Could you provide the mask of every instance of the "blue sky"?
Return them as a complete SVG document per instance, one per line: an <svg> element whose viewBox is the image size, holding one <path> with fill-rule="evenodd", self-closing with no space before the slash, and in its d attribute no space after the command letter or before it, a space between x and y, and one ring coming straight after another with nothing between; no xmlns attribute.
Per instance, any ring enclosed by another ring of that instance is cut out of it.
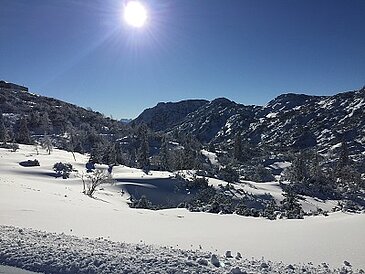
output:
<svg viewBox="0 0 365 274"><path fill-rule="evenodd" d="M0 79L26 85L31 91L93 109L115 118L134 118L145 108L154 106L160 101L175 101L191 98L213 99L217 97L226 97L239 103L263 105L276 96L285 92L328 95L342 91L361 88L365 83L365 0L342 1L304 0L147 0L143 1L150 11L147 25L141 29L129 28L122 20L124 0L61 0L0 0Z"/></svg>

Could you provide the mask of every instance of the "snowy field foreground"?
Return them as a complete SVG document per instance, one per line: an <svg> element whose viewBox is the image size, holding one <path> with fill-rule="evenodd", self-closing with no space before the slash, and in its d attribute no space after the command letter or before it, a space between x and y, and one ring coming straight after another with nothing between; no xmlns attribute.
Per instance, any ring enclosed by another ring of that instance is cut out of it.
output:
<svg viewBox="0 0 365 274"><path fill-rule="evenodd" d="M198 251L176 249L165 247L154 247L142 244L136 245L110 241L102 238L94 239L83 239L63 234L47 233L29 229L22 229L6 226L0 226L0 263L6 264L34 271L45 273L144 273L230 273L234 274L253 273L364 273L360 271L353 271L348 263L340 268L332 270L324 263L316 267L311 264L289 265L267 261L263 259L257 260L242 259L239 255L220 256L210 253Z"/></svg>
<svg viewBox="0 0 365 274"><path fill-rule="evenodd" d="M272 221L260 218L190 212L185 209L172 209L155 211L129 208L127 203L129 195L123 192L127 185L136 185L146 188L153 189L169 182L173 174L166 172L153 172L147 175L139 170L122 166L114 168L114 178L119 182L114 185L106 185L97 191L94 199L82 194L82 180L74 174L68 179L55 178L52 168L55 162L70 162L79 172L83 172L87 157L76 153L76 163L71 153L55 149L50 156L42 151L37 156L33 146L22 146L16 153L0 148L0 216L1 234L0 241L1 263L22 267L33 264L45 267L61 262L71 267L75 259L75 267L81 269L87 260L93 260L86 265L94 265L99 269L104 262L106 268L125 267L132 269L139 266L156 267L164 265L173 269L197 270L211 274L212 269L226 273L236 265L253 272L260 271L263 256L266 263L276 271L287 271L290 264L296 268L301 264L310 267L309 262L315 266L327 262L330 268L341 268L346 260L355 269L365 268L365 214L332 213L328 216L307 217L303 220L278 220ZM246 260L220 259L227 266L218 268L199 264L197 260L202 257L210 262L209 252L222 255L228 250L232 251L233 257L239 251ZM279 188L273 183L263 184L251 183L254 187L252 191L272 193L274 197L280 197ZM21 167L18 162L36 159L40 162L40 167ZM105 247L105 255L96 255ZM32 270L39 270L45 268L26 267ZM266 260L270 260L284 263L271 263ZM249 191L250 185L242 185ZM147 273L154 273L152 267ZM254 266L250 267L252 257ZM327 268L321 265L321 271ZM96 256L87 256L92 253Z"/></svg>

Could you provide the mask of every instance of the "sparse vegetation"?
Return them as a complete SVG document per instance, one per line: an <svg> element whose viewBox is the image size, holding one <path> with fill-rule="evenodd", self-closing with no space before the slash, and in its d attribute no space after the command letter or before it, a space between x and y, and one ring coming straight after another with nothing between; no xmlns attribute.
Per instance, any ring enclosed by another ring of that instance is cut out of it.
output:
<svg viewBox="0 0 365 274"><path fill-rule="evenodd" d="M112 183L114 182L110 176L105 170L97 169L89 173L81 175L81 178L83 182L83 193L91 197L93 197L94 194L97 190L97 186L98 188L101 184Z"/></svg>

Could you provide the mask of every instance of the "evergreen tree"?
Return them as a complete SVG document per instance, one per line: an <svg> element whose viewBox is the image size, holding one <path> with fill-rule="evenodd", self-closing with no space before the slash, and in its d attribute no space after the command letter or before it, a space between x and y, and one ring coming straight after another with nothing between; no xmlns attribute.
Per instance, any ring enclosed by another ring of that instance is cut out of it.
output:
<svg viewBox="0 0 365 274"><path fill-rule="evenodd" d="M49 134L51 127L51 122L48 115L48 112L44 112L41 118L41 127L44 133L44 135Z"/></svg>
<svg viewBox="0 0 365 274"><path fill-rule="evenodd" d="M243 157L243 152L242 143L241 134L239 133L235 136L234 143L234 148L233 155L234 159L239 160L237 161L242 161Z"/></svg>
<svg viewBox="0 0 365 274"><path fill-rule="evenodd" d="M275 178L268 169L267 169L261 164L260 164L255 167L255 171L254 175L252 179L257 182L265 182L274 181L275 179Z"/></svg>
<svg viewBox="0 0 365 274"><path fill-rule="evenodd" d="M41 144L42 148L46 150L49 155L50 155L53 149L52 141L51 140L49 136L45 135L41 142Z"/></svg>
<svg viewBox="0 0 365 274"><path fill-rule="evenodd" d="M324 174L321 167L321 157L316 151L312 156L309 165L309 176L310 176L312 180L321 180L324 176Z"/></svg>
<svg viewBox="0 0 365 274"><path fill-rule="evenodd" d="M335 172L336 177L341 178L345 177L347 176L346 172L347 168L348 167L350 162L349 157L348 147L346 142L342 140L340 154L337 163L336 167Z"/></svg>
<svg viewBox="0 0 365 274"><path fill-rule="evenodd" d="M166 136L163 136L160 151L160 158L161 168L164 170L169 170L169 166L168 155L169 152L168 147L168 142Z"/></svg>
<svg viewBox="0 0 365 274"><path fill-rule="evenodd" d="M117 140L114 145L115 155L115 160L117 164L125 164L125 159L123 158L122 149L119 142Z"/></svg>
<svg viewBox="0 0 365 274"><path fill-rule="evenodd" d="M31 144L31 139L29 130L27 125L27 121L25 117L22 117L19 122L19 128L17 138L17 142L25 144Z"/></svg>
<svg viewBox="0 0 365 274"><path fill-rule="evenodd" d="M7 139L7 135L4 121L3 115L4 114L0 113L0 142L6 143Z"/></svg>
<svg viewBox="0 0 365 274"><path fill-rule="evenodd" d="M283 216L288 218L289 219L299 219L303 218L304 212L300 203L299 202L297 194L290 189L290 187L287 187L286 192L283 193L284 199L280 202L281 206L281 211L283 212Z"/></svg>
<svg viewBox="0 0 365 274"><path fill-rule="evenodd" d="M149 156L149 149L148 134L148 130L146 124L142 124L139 129L138 132L138 138L139 146L138 150L137 161L139 165L139 168L141 168L145 170L148 170L150 165Z"/></svg>
<svg viewBox="0 0 365 274"><path fill-rule="evenodd" d="M300 153L295 156L291 166L287 169L286 179L292 182L300 182L308 178L308 168L307 166L305 157L303 153Z"/></svg>

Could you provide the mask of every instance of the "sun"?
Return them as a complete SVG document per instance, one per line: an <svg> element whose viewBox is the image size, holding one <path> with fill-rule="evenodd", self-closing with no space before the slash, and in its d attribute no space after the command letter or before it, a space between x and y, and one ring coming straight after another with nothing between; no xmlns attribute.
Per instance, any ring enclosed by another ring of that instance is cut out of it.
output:
<svg viewBox="0 0 365 274"><path fill-rule="evenodd" d="M146 22L148 17L148 13L146 8L145 7L141 2L133 0L129 1L128 1L124 8L124 19L127 24L133 27L140 28L144 26Z"/></svg>

